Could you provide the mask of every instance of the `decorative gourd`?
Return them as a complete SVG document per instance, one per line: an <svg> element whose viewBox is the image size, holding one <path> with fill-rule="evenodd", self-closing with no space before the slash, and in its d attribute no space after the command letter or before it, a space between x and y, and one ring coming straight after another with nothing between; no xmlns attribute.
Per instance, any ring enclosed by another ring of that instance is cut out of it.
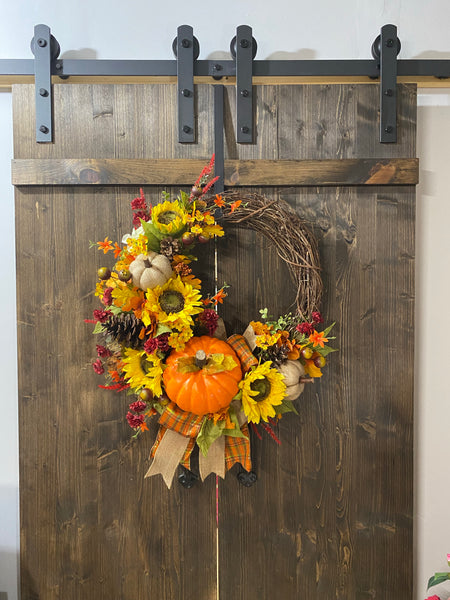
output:
<svg viewBox="0 0 450 600"><path fill-rule="evenodd" d="M286 385L286 400L294 401L303 391L305 384L303 380L306 372L300 361L296 360L289 360L276 368L284 377L284 382Z"/></svg>
<svg viewBox="0 0 450 600"><path fill-rule="evenodd" d="M130 264L129 268L133 281L133 285L145 291L146 289L164 285L173 273L169 259L165 256L152 251L149 251L147 255L141 254Z"/></svg>
<svg viewBox="0 0 450 600"><path fill-rule="evenodd" d="M163 374L163 379L166 393L170 400L183 410L198 415L203 415L216 412L228 406L239 390L238 384L242 377L242 373L238 357L229 344L216 338L208 336L192 337L181 351L173 351L166 360L166 367ZM209 372L207 366L209 356L217 354L232 358L236 365L233 369L216 372ZM193 365L194 361L198 370L188 372L179 372L179 361L184 364L190 360Z"/></svg>

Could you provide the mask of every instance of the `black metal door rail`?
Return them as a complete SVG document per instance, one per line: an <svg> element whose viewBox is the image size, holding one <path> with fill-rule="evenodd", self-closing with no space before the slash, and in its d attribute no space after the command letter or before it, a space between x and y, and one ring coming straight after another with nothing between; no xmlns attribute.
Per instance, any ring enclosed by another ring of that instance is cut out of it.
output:
<svg viewBox="0 0 450 600"><path fill-rule="evenodd" d="M194 77L210 77L217 80L227 77L236 77L236 138L239 143L252 143L254 138L252 78L257 77L354 77L361 76L380 80L380 143L395 143L397 138L396 99L397 77L432 77L443 79L450 78L450 60L423 59L397 60L401 45L396 26L389 24L384 26L372 45L372 59L364 60L255 60L257 44L248 25L238 26L230 45L231 60L198 60L200 48L198 40L193 34L193 28L187 25L179 26L172 47L175 60L123 60L59 59L60 45L51 34L49 26L40 24L35 27L31 47L35 59L0 59L0 76L19 76L34 75L36 91L36 142L51 143L53 133L51 76L57 76L66 79L72 76L152 77L165 76L176 76L178 84L179 143L195 143L194 109L195 99Z"/></svg>

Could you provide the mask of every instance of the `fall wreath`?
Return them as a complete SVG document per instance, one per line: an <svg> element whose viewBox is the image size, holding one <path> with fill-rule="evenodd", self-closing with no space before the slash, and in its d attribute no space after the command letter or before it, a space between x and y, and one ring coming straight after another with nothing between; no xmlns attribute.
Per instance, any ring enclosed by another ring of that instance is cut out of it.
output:
<svg viewBox="0 0 450 600"><path fill-rule="evenodd" d="M108 380L101 388L135 395L125 418L137 435L147 430L149 420L158 419L159 429L150 454L150 465L146 477L160 473L169 488L178 465L190 469L193 448L199 446L199 470L202 481L212 472L221 477L237 462L247 472L251 472L250 427L259 438L265 432L279 444L275 426L285 413L296 412L294 402L307 383L322 375L327 355L334 350L329 345L331 326L322 328L323 319L318 309L322 287L316 241L307 226L284 201L272 201L255 194L224 193L212 195L214 157L203 170L189 193L182 192L173 200L165 192L161 203L149 207L142 191L131 203L134 229L118 243L107 238L91 245L106 253L113 252L116 264L99 268L95 293L102 306L93 312L94 333L100 337L93 369ZM225 234L223 226L228 223L249 227L268 238L287 265L297 289L294 312L275 318L270 317L266 308L260 310L257 320L250 322L245 332L226 337L218 309L228 294L225 284L212 295L203 295L200 281L191 266L202 245Z"/></svg>

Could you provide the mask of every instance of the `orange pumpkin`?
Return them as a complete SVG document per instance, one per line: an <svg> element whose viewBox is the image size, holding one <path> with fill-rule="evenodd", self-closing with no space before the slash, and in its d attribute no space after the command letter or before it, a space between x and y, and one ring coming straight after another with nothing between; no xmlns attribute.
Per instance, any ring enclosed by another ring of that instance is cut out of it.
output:
<svg viewBox="0 0 450 600"><path fill-rule="evenodd" d="M183 410L198 415L203 415L216 412L228 406L238 391L238 384L242 377L242 373L238 357L230 345L223 341L209 336L192 337L183 350L172 352L167 359L163 379L167 396ZM186 372L178 372L178 362L179 358L197 360L197 365L204 363L211 354L222 354L233 358L237 366L232 369L214 373L210 373L201 367L198 371Z"/></svg>

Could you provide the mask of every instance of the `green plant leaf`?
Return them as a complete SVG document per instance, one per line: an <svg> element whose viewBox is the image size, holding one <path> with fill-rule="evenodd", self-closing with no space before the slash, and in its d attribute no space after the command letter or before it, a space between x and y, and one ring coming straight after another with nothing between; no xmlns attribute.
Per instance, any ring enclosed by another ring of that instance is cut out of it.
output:
<svg viewBox="0 0 450 600"><path fill-rule="evenodd" d="M335 323L334 321L332 324L323 331L323 337L328 337L328 335L332 328L334 327ZM334 339L336 338L332 338L330 339Z"/></svg>
<svg viewBox="0 0 450 600"><path fill-rule="evenodd" d="M170 333L172 332L171 328L164 324L159 323L156 330L154 337L156 337L164 333Z"/></svg>
<svg viewBox="0 0 450 600"><path fill-rule="evenodd" d="M298 412L295 407L292 401L287 400L283 400L281 405L278 405L274 408L276 408L276 412L280 414L284 414L289 412L293 412L294 414L298 415Z"/></svg>
<svg viewBox="0 0 450 600"><path fill-rule="evenodd" d="M223 429L223 435L227 435L231 437L246 437L240 428L238 418L233 408L230 406L228 412L230 419L235 426L233 429Z"/></svg>
<svg viewBox="0 0 450 600"><path fill-rule="evenodd" d="M433 577L432 576L428 582L427 590L428 589L433 586L435 586L446 581L450 579L450 573L436 573Z"/></svg>
<svg viewBox="0 0 450 600"><path fill-rule="evenodd" d="M95 325L93 332L93 334L97 334L102 333L105 329L103 324L99 322L98 321Z"/></svg>
<svg viewBox="0 0 450 600"><path fill-rule="evenodd" d="M203 455L206 456L210 447L212 443L222 435L225 427L225 421L219 421L215 424L213 420L206 418L202 424L200 431L196 439L196 442L200 449Z"/></svg>
<svg viewBox="0 0 450 600"><path fill-rule="evenodd" d="M330 353L338 351L338 349L332 348L328 346L324 346L324 348L316 347L315 346L314 351L325 357Z"/></svg>
<svg viewBox="0 0 450 600"><path fill-rule="evenodd" d="M154 227L152 223L140 219L142 227L143 227L145 236L147 237L147 248L155 252L160 252L160 241L165 235L156 228Z"/></svg>

